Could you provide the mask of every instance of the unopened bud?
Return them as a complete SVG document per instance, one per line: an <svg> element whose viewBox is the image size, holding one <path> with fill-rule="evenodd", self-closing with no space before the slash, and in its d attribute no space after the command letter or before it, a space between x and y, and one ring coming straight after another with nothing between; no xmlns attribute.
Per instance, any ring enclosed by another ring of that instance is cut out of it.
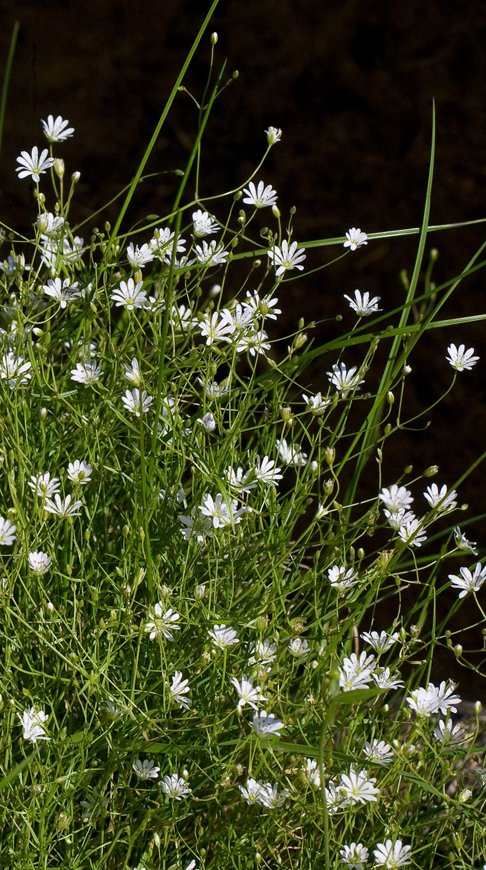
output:
<svg viewBox="0 0 486 870"><path fill-rule="evenodd" d="M403 369L404 374L406 375L411 373L412 369L409 365L405 365Z"/></svg>
<svg viewBox="0 0 486 870"><path fill-rule="evenodd" d="M63 158L54 158L54 171L61 180L64 176L65 172L65 164Z"/></svg>
<svg viewBox="0 0 486 870"><path fill-rule="evenodd" d="M218 41L218 34L217 32L213 32L210 37L211 45L216 45Z"/></svg>
<svg viewBox="0 0 486 870"><path fill-rule="evenodd" d="M272 208L272 213L275 218L279 219L281 215L280 209L279 209L277 205L273 205Z"/></svg>
<svg viewBox="0 0 486 870"><path fill-rule="evenodd" d="M298 349L304 345L307 341L307 335L304 333L299 333L295 338L293 344L295 349Z"/></svg>
<svg viewBox="0 0 486 870"><path fill-rule="evenodd" d="M282 419L284 422L288 422L291 420L292 416L292 411L291 407L287 406L281 408L281 415Z"/></svg>
<svg viewBox="0 0 486 870"><path fill-rule="evenodd" d="M79 171L72 172L71 179L74 185L75 184L79 181L81 174Z"/></svg>
<svg viewBox="0 0 486 870"><path fill-rule="evenodd" d="M327 479L329 480L324 481L324 491L326 495L330 495L332 493L334 486L334 481L331 479Z"/></svg>
<svg viewBox="0 0 486 870"><path fill-rule="evenodd" d="M196 586L194 596L196 601L200 601L204 598L206 590L206 585L204 584L200 584Z"/></svg>
<svg viewBox="0 0 486 870"><path fill-rule="evenodd" d="M40 419L43 423L46 420L48 412L47 413L47 408L44 407L40 409L39 414Z"/></svg>
<svg viewBox="0 0 486 870"><path fill-rule="evenodd" d="M220 284L214 284L210 289L208 295L209 298L215 298L220 295L222 289Z"/></svg>
<svg viewBox="0 0 486 870"><path fill-rule="evenodd" d="M324 453L325 458L326 462L329 466L331 468L334 462L336 453L335 448L329 446L325 448Z"/></svg>
<svg viewBox="0 0 486 870"><path fill-rule="evenodd" d="M437 465L433 465L429 467L424 471L424 477L431 477L437 474L439 470L439 469Z"/></svg>
<svg viewBox="0 0 486 870"><path fill-rule="evenodd" d="M462 645L460 644L456 644L454 647L454 651L457 656L462 655L463 649Z"/></svg>
<svg viewBox="0 0 486 870"><path fill-rule="evenodd" d="M479 715L481 713L482 709L482 705L480 701L476 701L474 704L474 711L476 715Z"/></svg>
<svg viewBox="0 0 486 870"><path fill-rule="evenodd" d="M314 460L314 461L311 462L309 466L310 470L312 473L316 473L318 469L318 462Z"/></svg>
<svg viewBox="0 0 486 870"><path fill-rule="evenodd" d="M395 400L393 392L389 391L386 398L389 405L391 405L393 404Z"/></svg>

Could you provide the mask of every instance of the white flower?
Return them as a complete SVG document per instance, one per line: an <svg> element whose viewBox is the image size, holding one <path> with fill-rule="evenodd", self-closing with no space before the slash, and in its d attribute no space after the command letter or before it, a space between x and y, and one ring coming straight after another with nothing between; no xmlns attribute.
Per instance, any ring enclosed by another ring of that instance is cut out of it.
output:
<svg viewBox="0 0 486 870"><path fill-rule="evenodd" d="M275 465L275 461L266 456L261 460L257 455L256 460L256 464L254 470L254 474L257 480L263 483L265 483L275 488L278 480L282 479L283 475L280 472L280 468Z"/></svg>
<svg viewBox="0 0 486 870"><path fill-rule="evenodd" d="M238 694L239 698L237 709L240 710L247 702L254 710L258 710L258 702L267 700L269 699L262 695L262 690L260 686L253 687L253 678L248 678L244 674L239 682L235 676L231 680Z"/></svg>
<svg viewBox="0 0 486 870"><path fill-rule="evenodd" d="M181 708L188 709L191 705L191 699L187 696L190 691L188 680L182 678L182 672L178 671L175 671L169 689L171 700L178 704Z"/></svg>
<svg viewBox="0 0 486 870"><path fill-rule="evenodd" d="M467 538L461 531L458 525L454 530L454 537L457 548L471 553L477 556L478 552L476 548L477 546L476 542L470 542Z"/></svg>
<svg viewBox="0 0 486 870"><path fill-rule="evenodd" d="M400 636L397 632L390 635L386 632L382 630L380 634L376 631L364 632L360 636L365 642L371 645L378 654L386 651L399 640Z"/></svg>
<svg viewBox="0 0 486 870"><path fill-rule="evenodd" d="M215 624L212 631L210 629L208 633L214 645L221 649L223 649L239 642L236 632L233 628L228 627L224 624L219 625Z"/></svg>
<svg viewBox="0 0 486 870"><path fill-rule="evenodd" d="M415 514L411 511L407 511L404 509L400 509L395 512L384 509L384 514L390 526L395 530L399 530L401 527L406 525L416 519Z"/></svg>
<svg viewBox="0 0 486 870"><path fill-rule="evenodd" d="M282 136L282 132L281 128L278 128L271 126L267 130L263 131L266 133L267 139L269 146L273 145L280 141Z"/></svg>
<svg viewBox="0 0 486 870"><path fill-rule="evenodd" d="M49 115L47 121L41 120L44 133L48 141L52 143L65 140L74 133L74 128L68 128L69 121L65 120L60 116L54 119L53 115Z"/></svg>
<svg viewBox="0 0 486 870"><path fill-rule="evenodd" d="M125 394L122 398L122 402L127 410L139 417L141 413L147 413L153 401L153 397L149 395L144 389L141 393L137 387L131 390L133 391L126 390Z"/></svg>
<svg viewBox="0 0 486 870"><path fill-rule="evenodd" d="M355 870L361 870L368 861L369 855L368 849L360 843L353 842L349 845L346 845L340 850L341 860L346 866Z"/></svg>
<svg viewBox="0 0 486 870"><path fill-rule="evenodd" d="M203 515L210 517L214 528L219 528L241 522L241 515L245 512L245 508L241 508L237 510L237 503L236 499L232 499L229 504L224 499L221 493L217 493L215 500L210 494L206 494L203 499L203 504L198 508Z"/></svg>
<svg viewBox="0 0 486 870"><path fill-rule="evenodd" d="M287 240L283 240L280 247L276 246L267 252L276 269L275 275L278 277L282 275L288 270L296 269L302 271L304 267L300 265L307 256L303 253L304 248L298 249L298 244L295 240L289 247Z"/></svg>
<svg viewBox="0 0 486 870"><path fill-rule="evenodd" d="M44 293L59 302L62 309L66 308L68 302L80 295L80 291L78 288L78 282L71 283L69 279L62 280L56 277L54 280L49 279L47 285L43 285Z"/></svg>
<svg viewBox="0 0 486 870"><path fill-rule="evenodd" d="M101 367L102 366L95 362L91 362L87 359L82 363L78 363L75 369L71 371L71 380L78 382L87 386L91 385L98 381L103 372Z"/></svg>
<svg viewBox="0 0 486 870"><path fill-rule="evenodd" d="M455 370L459 372L465 370L470 370L480 358L477 356L473 356L474 352L474 348L466 349L464 344L461 344L458 349L455 344L451 344L447 349L449 356L445 358Z"/></svg>
<svg viewBox="0 0 486 870"><path fill-rule="evenodd" d="M353 227L345 233L346 240L343 244L344 247L349 247L351 251L355 251L355 250L363 245L367 245L367 234L363 232L358 228Z"/></svg>
<svg viewBox="0 0 486 870"><path fill-rule="evenodd" d="M139 757L133 765L133 769L139 778L143 780L156 779L160 770L160 768L156 766L153 760L144 759L143 763Z"/></svg>
<svg viewBox="0 0 486 870"><path fill-rule="evenodd" d="M160 601L148 610L148 620L145 626L145 632L149 632L149 639L152 640L157 636L163 636L170 641L175 640L172 631L180 631L180 626L174 624L180 619L180 614L170 608L164 612L164 601Z"/></svg>
<svg viewBox="0 0 486 870"><path fill-rule="evenodd" d="M231 328L231 334L234 334L235 332L248 331L248 328L251 324L253 332L254 327L255 314L251 307L245 307L239 303L237 303L232 311L225 307L221 312L221 320L228 324Z"/></svg>
<svg viewBox="0 0 486 870"><path fill-rule="evenodd" d="M251 310L254 316L259 316L270 319L275 320L277 319L277 315L281 314L281 310L275 307L278 302L278 297L270 298L271 293L265 297L260 298L258 291L254 290L252 295L250 291L246 292L247 301L243 301L243 307Z"/></svg>
<svg viewBox="0 0 486 870"><path fill-rule="evenodd" d="M321 781L320 776L320 772L318 763L316 759L307 758L305 767L301 769L302 771L302 776L305 782L312 786L316 788L320 788Z"/></svg>
<svg viewBox="0 0 486 870"><path fill-rule="evenodd" d="M172 255L174 244L174 240L175 234L168 228L161 228L155 231L154 236L149 243L155 255L162 259L166 262L170 262ZM176 243L176 253L185 253L186 240L178 236Z"/></svg>
<svg viewBox="0 0 486 870"><path fill-rule="evenodd" d="M9 388L12 389L19 385L26 385L32 376L30 370L32 366L30 362L24 362L24 357L20 356L16 357L11 351L8 354L4 355L0 366L0 378L7 380Z"/></svg>
<svg viewBox="0 0 486 870"><path fill-rule="evenodd" d="M355 585L358 581L358 573L351 568L348 569L344 566L334 566L328 570L328 578L331 586L338 589L341 593Z"/></svg>
<svg viewBox="0 0 486 870"><path fill-rule="evenodd" d="M267 342L268 334L263 330L256 332L249 332L241 336L240 337L236 345L236 349L238 353L249 352L251 356L255 357L256 354L264 354L265 351L271 349L271 344Z"/></svg>
<svg viewBox="0 0 486 870"><path fill-rule="evenodd" d="M244 786L240 785L239 788L242 796L248 804L254 804L258 802L258 800L262 786L261 783L252 778L249 778Z"/></svg>
<svg viewBox="0 0 486 870"><path fill-rule="evenodd" d="M33 475L28 482L28 486L33 490L35 494L41 497L49 497L59 491L60 485L59 479L55 477L51 478L50 473L48 472L44 474Z"/></svg>
<svg viewBox="0 0 486 870"><path fill-rule="evenodd" d="M92 468L90 464L84 461L76 460L73 462L68 464L68 469L67 471L68 477L72 482L86 485L91 479Z"/></svg>
<svg viewBox="0 0 486 870"><path fill-rule="evenodd" d="M179 800L187 796L192 793L192 791L183 777L180 777L176 774L172 774L171 776L165 775L161 784L161 790L170 797Z"/></svg>
<svg viewBox="0 0 486 870"><path fill-rule="evenodd" d="M130 382L136 386L140 387L142 383L142 378L140 369L140 365L137 359L133 357L131 365L124 364L125 372L125 378Z"/></svg>
<svg viewBox="0 0 486 870"><path fill-rule="evenodd" d="M148 263L152 262L154 258L153 248L148 244L144 244L140 249L137 245L135 248L131 242L126 251L127 258L133 269L143 268Z"/></svg>
<svg viewBox="0 0 486 870"><path fill-rule="evenodd" d="M198 262L207 265L213 266L220 265L224 265L229 254L229 252L224 251L224 248L222 244L218 244L214 239L209 244L203 240L202 246L198 245L195 246L195 251Z"/></svg>
<svg viewBox="0 0 486 870"><path fill-rule="evenodd" d="M303 399L307 405L309 410L316 416L322 414L330 404L331 400L328 398L323 399L320 391L316 395L312 396L307 396L306 394L302 394Z"/></svg>
<svg viewBox="0 0 486 870"><path fill-rule="evenodd" d="M331 384L335 386L343 398L347 396L353 390L359 390L360 384L364 383L364 379L360 379L360 374L357 366L353 366L348 370L345 364L342 362L332 366L332 371L326 373Z"/></svg>
<svg viewBox="0 0 486 870"><path fill-rule="evenodd" d="M268 639L261 641L257 641L251 645L249 651L252 655L248 660L248 665L263 665L267 671L271 669L265 667L275 660L277 651L277 646Z"/></svg>
<svg viewBox="0 0 486 870"><path fill-rule="evenodd" d="M58 234L65 222L63 217L53 215L52 213L42 213L37 217L36 223L38 230L48 236Z"/></svg>
<svg viewBox="0 0 486 870"><path fill-rule="evenodd" d="M220 231L220 228L217 222L213 219L209 213L201 210L198 210L192 214L193 226L193 231L195 236L200 238Z"/></svg>
<svg viewBox="0 0 486 870"><path fill-rule="evenodd" d="M482 586L486 578L486 567L483 568L480 563L477 563L472 573L467 567L461 567L460 570L461 577L454 575L447 575L451 581L451 586L461 590L458 597L461 598L465 597L469 592L473 591L477 592Z"/></svg>
<svg viewBox="0 0 486 870"><path fill-rule="evenodd" d="M297 467L301 467L305 465L307 461L307 454L300 451L300 445L287 445L286 439L277 439L276 444L281 458L284 463L289 465L292 464Z"/></svg>
<svg viewBox="0 0 486 870"><path fill-rule="evenodd" d="M198 320L192 316L192 312L191 309L183 304L179 305L180 306L173 305L171 311L171 325L175 332L183 332L198 326Z"/></svg>
<svg viewBox="0 0 486 870"><path fill-rule="evenodd" d="M299 637L296 637L291 639L289 643L289 649L292 655L296 658L304 658L310 654L310 648L307 640Z"/></svg>
<svg viewBox="0 0 486 870"><path fill-rule="evenodd" d="M411 546L420 547L427 537L424 530L421 522L419 519L415 518L400 526L398 533L404 543Z"/></svg>
<svg viewBox="0 0 486 870"><path fill-rule="evenodd" d="M82 501L76 501L72 503L72 495L67 495L63 503L59 494L55 494L55 503L52 499L47 498L44 504L44 509L49 512L64 518L74 516L79 516L80 514L79 507L80 509L83 505Z"/></svg>
<svg viewBox="0 0 486 870"><path fill-rule="evenodd" d="M411 847L407 845L403 845L401 840L392 841L388 838L384 844L379 843L373 853L375 857L375 863L380 866L384 866L388 870L395 870L410 863L409 854Z"/></svg>
<svg viewBox="0 0 486 870"><path fill-rule="evenodd" d="M376 782L376 778L368 776L367 770L355 771L351 766L349 774L342 774L338 788L344 796L347 802L352 805L357 803L376 802L377 797L380 793L379 789L375 787Z"/></svg>
<svg viewBox="0 0 486 870"><path fill-rule="evenodd" d="M54 165L54 159L48 156L48 149L44 149L39 156L38 148L34 146L30 154L26 151L21 151L21 156L16 159L20 166L16 168L19 178L31 176L34 182L38 183L40 180L40 175L44 173Z"/></svg>
<svg viewBox="0 0 486 870"><path fill-rule="evenodd" d="M208 412L204 417L198 419L197 422L201 424L208 432L214 431L216 427L216 422L214 417L212 413Z"/></svg>
<svg viewBox="0 0 486 870"><path fill-rule="evenodd" d="M12 524L10 520L0 517L0 546L9 546L15 542L16 538L15 531L16 533L16 525Z"/></svg>
<svg viewBox="0 0 486 870"><path fill-rule="evenodd" d="M242 467L238 467L235 471L231 465L222 474L230 487L237 490L241 493L245 492L248 493L257 487L257 482L254 478L254 471L251 469L245 472Z"/></svg>
<svg viewBox="0 0 486 870"><path fill-rule="evenodd" d="M390 668L384 668L380 673L374 672L372 676L375 682L380 689L387 690L392 690L404 685L403 680L401 680L399 673L391 674Z"/></svg>
<svg viewBox="0 0 486 870"><path fill-rule="evenodd" d="M192 508L190 516L183 515L179 515L179 519L183 525L181 532L185 540L189 540L193 535L199 544L204 543L205 537L213 537L213 525L210 518L202 515L196 508Z"/></svg>
<svg viewBox="0 0 486 870"><path fill-rule="evenodd" d="M344 297L349 303L349 307L353 309L356 314L363 317L382 310L378 308L378 303L381 298L377 296L370 299L370 294L366 291L363 295L359 290L355 290L354 299L352 299L344 293Z"/></svg>
<svg viewBox="0 0 486 870"><path fill-rule="evenodd" d="M143 308L147 302L146 293L143 289L143 281L140 281L135 285L133 278L129 278L127 282L121 280L119 288L114 291L111 296L111 300L115 302L116 307L124 306L128 310L132 310L135 308Z"/></svg>
<svg viewBox="0 0 486 870"><path fill-rule="evenodd" d="M374 739L370 742L366 741L363 753L364 756L371 761L375 761L383 764L388 763L394 758L394 753L389 744L383 741L379 741Z"/></svg>
<svg viewBox="0 0 486 870"><path fill-rule="evenodd" d="M258 797L258 802L263 805L271 809L277 808L283 805L288 795L288 791L284 789L278 794L278 785L276 782L273 786L269 783L264 783L261 787Z"/></svg>
<svg viewBox="0 0 486 870"><path fill-rule="evenodd" d="M274 714L262 711L258 714L258 710L253 716L252 723L255 733L260 737L264 738L275 734L279 735L281 730L285 727L282 721L277 718Z"/></svg>
<svg viewBox="0 0 486 870"><path fill-rule="evenodd" d="M468 736L464 730L458 724L454 725L450 719L445 720L439 720L438 724L434 730L434 735L438 742L442 743L446 747L454 747L460 745L466 740Z"/></svg>
<svg viewBox="0 0 486 870"><path fill-rule="evenodd" d="M454 690L454 685L449 682L442 681L439 687L434 686L434 684L429 683L427 689L421 687L413 691L406 700L412 710L419 715L430 716L440 711L446 716L448 708L453 712L458 711L454 705L461 702L460 697L452 694Z"/></svg>
<svg viewBox="0 0 486 870"><path fill-rule="evenodd" d="M49 719L48 715L43 711L31 706L28 710L17 714L20 720L23 731L23 735L24 739L34 743L38 740L47 740L51 739L45 733L44 723Z"/></svg>
<svg viewBox="0 0 486 870"><path fill-rule="evenodd" d="M443 485L439 491L437 484L433 483L432 485L428 486L426 492L422 493L432 508L437 508L440 513L446 513L456 508L457 502L454 500L458 493L454 490L448 493L446 485Z"/></svg>
<svg viewBox="0 0 486 870"><path fill-rule="evenodd" d="M51 565L51 557L47 554L41 551L36 551L29 553L28 558L29 566L34 573L38 575L43 575L48 571Z"/></svg>
<svg viewBox="0 0 486 870"><path fill-rule="evenodd" d="M350 657L345 657L339 670L339 685L345 691L367 688L372 680L372 674L376 666L376 662L373 655L368 656L364 650L358 658L356 653L352 653Z"/></svg>
<svg viewBox="0 0 486 870"><path fill-rule="evenodd" d="M213 312L211 315L205 314L203 319L199 324L201 336L206 337L206 345L210 345L215 341L231 341L230 335L232 334L233 328L225 319L221 318L219 312Z"/></svg>
<svg viewBox="0 0 486 870"><path fill-rule="evenodd" d="M248 194L242 200L243 203L254 206L256 208L271 207L276 204L278 196L275 190L269 185L265 186L264 181L259 181L257 188L253 182L249 183L248 188L243 189L243 193Z"/></svg>
<svg viewBox="0 0 486 870"><path fill-rule="evenodd" d="M391 512L395 513L403 509L407 509L413 501L411 494L405 487L394 484L389 488L383 488L380 493L379 497Z"/></svg>

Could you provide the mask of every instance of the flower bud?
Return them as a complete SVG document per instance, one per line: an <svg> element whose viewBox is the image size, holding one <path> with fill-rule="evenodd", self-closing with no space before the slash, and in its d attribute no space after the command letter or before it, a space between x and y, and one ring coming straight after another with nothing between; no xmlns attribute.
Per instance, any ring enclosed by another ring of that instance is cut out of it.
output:
<svg viewBox="0 0 486 870"><path fill-rule="evenodd" d="M439 468L437 465L433 465L429 467L424 471L424 477L431 477L437 474L439 470Z"/></svg>
<svg viewBox="0 0 486 870"><path fill-rule="evenodd" d="M54 158L54 171L61 180L64 176L65 172L65 164L63 158Z"/></svg>
<svg viewBox="0 0 486 870"><path fill-rule="evenodd" d="M74 185L75 184L79 181L81 174L79 171L72 172L71 179Z"/></svg>
<svg viewBox="0 0 486 870"><path fill-rule="evenodd" d="M329 446L325 448L324 453L325 458L326 462L329 466L331 468L334 462L336 453L335 448Z"/></svg>
<svg viewBox="0 0 486 870"><path fill-rule="evenodd" d="M479 715L481 713L482 709L482 705L480 701L476 701L474 705L474 711L476 715Z"/></svg>
<svg viewBox="0 0 486 870"><path fill-rule="evenodd" d="M292 412L291 407L287 406L281 408L281 416L283 421L288 423L291 420L292 416Z"/></svg>
<svg viewBox="0 0 486 870"><path fill-rule="evenodd" d="M44 407L40 409L39 414L40 419L43 423L46 420L47 416L48 413L47 408Z"/></svg>
<svg viewBox="0 0 486 870"><path fill-rule="evenodd" d="M218 34L217 32L213 32L210 37L211 45L215 46L217 44L218 40Z"/></svg>
<svg viewBox="0 0 486 870"><path fill-rule="evenodd" d="M200 601L204 598L206 590L206 585L204 584L200 584L196 586L194 596L196 601Z"/></svg>
<svg viewBox="0 0 486 870"><path fill-rule="evenodd" d="M334 481L331 479L327 479L329 480L324 481L324 491L326 495L330 495L332 493L334 486Z"/></svg>
<svg viewBox="0 0 486 870"><path fill-rule="evenodd" d="M314 461L311 462L309 466L310 470L312 473L316 473L318 469L318 462L314 460Z"/></svg>
<svg viewBox="0 0 486 870"><path fill-rule="evenodd" d="M387 402L390 406L394 403L395 400L393 392L389 391L386 398Z"/></svg>
<svg viewBox="0 0 486 870"><path fill-rule="evenodd" d="M281 140L282 134L282 129L270 126L265 132L267 136L267 141L270 147L272 146Z"/></svg>
<svg viewBox="0 0 486 870"><path fill-rule="evenodd" d="M281 215L281 214L280 210L276 204L272 206L272 213L275 218L279 219Z"/></svg>

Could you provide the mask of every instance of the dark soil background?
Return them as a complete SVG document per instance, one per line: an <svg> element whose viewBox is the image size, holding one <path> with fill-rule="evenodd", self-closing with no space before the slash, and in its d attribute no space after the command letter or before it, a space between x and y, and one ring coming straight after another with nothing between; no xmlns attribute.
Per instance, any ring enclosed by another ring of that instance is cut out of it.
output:
<svg viewBox="0 0 486 870"><path fill-rule="evenodd" d="M211 195L240 185L255 167L265 147L264 129L270 125L283 128L283 141L274 147L260 177L277 188L282 215L295 205L294 236L298 241L341 235L352 225L369 232L420 225L428 170L433 99L437 110L437 146L431 224L443 224L486 217L486 39L486 3L472 0L417 0L367 3L350 0L222 0L184 83L188 90L200 97L207 76L210 31L218 31L217 67L227 58L227 75L238 69L239 77L218 101L207 131L203 153L201 195ZM28 182L16 178L16 156L35 145L44 147L40 118L60 114L75 127L75 136L55 149L66 160L67 172L81 170L74 215L81 221L117 194L131 179L210 2L205 0L146 0L139 6L118 0L91 2L3 2L0 35L0 64L4 64L15 18L21 25L14 64L1 155L0 218L17 229L26 228L36 215ZM450 486L485 449L485 327L482 323L430 333L412 355L408 392L410 417L432 404L450 382L452 371L444 359L450 341L474 346L482 359L473 371L460 374L453 393L427 416L432 425L424 431L401 433L395 447L392 440L384 462L384 483L391 484L409 463L417 473L434 463L441 467L436 482ZM355 320L342 297L358 289L382 296L382 308L390 310L403 298L400 269L412 271L417 237L373 243L326 270L285 286L280 295L283 328L290 331L299 317L328 321L316 331L316 341L337 333ZM184 167L193 139L196 117L191 98L180 93L145 171L154 172ZM428 246L440 249L434 276L437 285L460 272L485 237L486 225L433 234ZM177 180L169 173L139 188L125 228L154 212L162 215L169 209ZM481 273L466 280L443 311L444 317L485 313L484 278ZM483 513L485 474L482 466L460 486L460 499L471 507L461 519ZM325 372L334 360L324 359L308 376L314 391L327 387ZM482 519L464 528L472 539L486 545L486 525ZM308 270L341 251L330 248L308 253ZM449 659L438 659L437 679L462 675ZM463 695L484 695L484 680L473 683L464 674ZM475 606L461 609L456 626L468 625L478 617ZM115 205L106 209L99 223L117 218ZM370 469L370 487L376 486L375 469ZM481 634L465 643L481 645ZM450 563L455 570L472 559ZM344 315L344 325L334 322L337 313ZM418 503L423 487L415 485Z"/></svg>

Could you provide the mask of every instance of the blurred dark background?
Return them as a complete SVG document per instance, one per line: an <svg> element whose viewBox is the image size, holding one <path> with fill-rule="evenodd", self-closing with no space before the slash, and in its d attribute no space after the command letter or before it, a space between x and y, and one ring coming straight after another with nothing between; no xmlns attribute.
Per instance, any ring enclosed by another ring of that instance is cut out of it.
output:
<svg viewBox="0 0 486 870"><path fill-rule="evenodd" d="M283 128L282 142L274 147L259 177L277 189L283 218L295 204L294 237L300 241L342 235L352 225L369 232L419 226L422 215L430 150L432 102L437 106L437 147L431 219L432 225L486 217L486 3L469 0L411 0L407 3L346 0L222 0L183 84L199 98L206 80L212 30L219 33L215 68L227 57L227 78L237 69L240 77L220 96L209 124L203 149L200 196L213 195L244 183L265 149L264 129L270 125ZM209 0L146 0L139 6L118 0L94 2L1 2L0 63L4 64L15 18L21 23L9 94L0 169L0 219L17 229L26 229L36 215L28 182L18 180L15 169L19 151L45 145L39 119L60 114L75 127L75 136L54 150L66 160L67 173L81 170L72 216L81 221L112 198L132 178L177 75L210 4ZM390 485L410 463L417 473L434 463L441 467L436 482L450 486L486 448L485 376L486 354L484 323L431 332L412 354L407 403L410 417L435 402L451 381L452 371L444 358L450 341L475 347L482 359L473 371L460 374L453 392L427 415L431 427L392 438L384 461L384 484ZM381 307L390 310L404 298L400 269L412 270L418 237L374 243L323 271L281 289L282 327L290 332L299 317L328 321L316 330L317 340L339 333L355 321L342 297L358 289L382 296ZM147 173L184 167L193 139L197 112L186 93L179 94L146 169ZM433 277L438 285L459 272L485 238L486 225L433 234L428 245L440 251ZM177 182L173 175L167 174L139 187L125 229L153 212L163 215L170 207ZM485 474L482 465L460 486L460 502L469 502L470 510L457 518L470 538L486 545L484 519L467 526L460 521L483 512ZM466 280L443 310L443 318L486 313L482 272ZM326 371L335 359L324 359L309 374L309 389L326 389ZM308 252L307 270L342 252L340 248ZM477 615L461 610L457 625L468 625ZM117 218L115 206L106 209L97 224ZM363 349L345 356L345 363L360 362ZM414 488L418 513L423 488L419 482ZM475 560L467 557L449 565L454 570ZM215 215L223 217L225 205L214 206ZM370 486L376 481L376 468L370 468ZM344 324L334 322L337 313L343 313Z"/></svg>

